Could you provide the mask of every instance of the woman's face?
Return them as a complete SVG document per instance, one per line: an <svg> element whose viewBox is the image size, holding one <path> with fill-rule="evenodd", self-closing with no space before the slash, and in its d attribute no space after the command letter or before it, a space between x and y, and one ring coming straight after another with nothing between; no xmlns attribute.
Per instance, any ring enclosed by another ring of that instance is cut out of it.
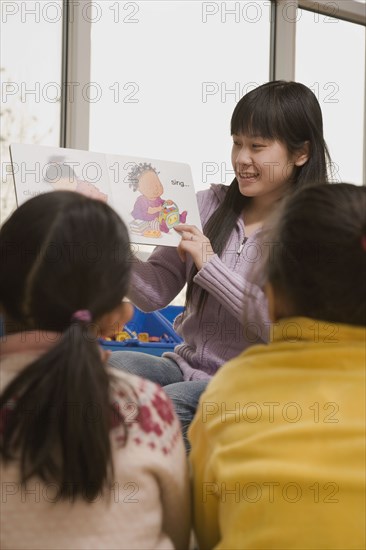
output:
<svg viewBox="0 0 366 550"><path fill-rule="evenodd" d="M231 159L233 167L238 183L241 194L250 197L254 197L278 192L281 194L290 183L293 177L298 160L298 153L290 154L285 144L277 140L271 140L254 136L247 136L243 134L234 134Z"/></svg>

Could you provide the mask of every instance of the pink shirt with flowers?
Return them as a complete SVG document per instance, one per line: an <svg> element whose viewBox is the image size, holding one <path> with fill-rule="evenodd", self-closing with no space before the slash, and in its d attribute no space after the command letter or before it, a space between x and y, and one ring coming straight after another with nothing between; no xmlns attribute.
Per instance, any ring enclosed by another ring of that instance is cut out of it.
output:
<svg viewBox="0 0 366 550"><path fill-rule="evenodd" d="M113 369L111 424L110 434L115 474L114 484L108 496L99 495L92 503L80 499L73 503L66 500L55 501L51 487L37 478L32 478L24 488L19 484L19 471L16 461L1 467L0 528L0 547L11 549L130 549L187 549L190 529L189 490L186 456L178 422L169 399L160 387L149 381ZM13 334L0 341L0 390L2 391L19 372L53 345L58 336L53 333L34 333ZM0 433L3 428L13 403L9 403L8 408L1 411ZM128 431L127 442L124 430L119 421L117 411L123 414Z"/></svg>

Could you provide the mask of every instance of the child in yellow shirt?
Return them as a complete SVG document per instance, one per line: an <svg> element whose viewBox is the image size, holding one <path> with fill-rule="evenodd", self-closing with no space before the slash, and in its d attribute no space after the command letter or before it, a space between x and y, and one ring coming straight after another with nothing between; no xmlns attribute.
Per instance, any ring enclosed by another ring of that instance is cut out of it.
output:
<svg viewBox="0 0 366 550"><path fill-rule="evenodd" d="M268 252L266 290L272 324L272 336L270 345L254 346L227 364L217 373L201 398L197 413L189 433L192 450L190 458L193 469L194 513L195 528L200 549L365 549L365 374L366 276L366 188L347 184L306 187L293 194L284 204L266 247Z"/></svg>

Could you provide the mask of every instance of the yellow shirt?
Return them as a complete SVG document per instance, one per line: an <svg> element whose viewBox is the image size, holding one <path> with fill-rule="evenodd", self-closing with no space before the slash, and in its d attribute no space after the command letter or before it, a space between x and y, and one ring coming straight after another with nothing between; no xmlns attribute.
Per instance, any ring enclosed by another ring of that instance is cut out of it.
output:
<svg viewBox="0 0 366 550"><path fill-rule="evenodd" d="M193 469L194 519L200 550L219 549L364 549L365 543L365 329L304 318L288 318L272 327L272 343L267 346L254 346L224 366L215 376L202 396L196 415L189 432L192 449L190 458Z"/></svg>

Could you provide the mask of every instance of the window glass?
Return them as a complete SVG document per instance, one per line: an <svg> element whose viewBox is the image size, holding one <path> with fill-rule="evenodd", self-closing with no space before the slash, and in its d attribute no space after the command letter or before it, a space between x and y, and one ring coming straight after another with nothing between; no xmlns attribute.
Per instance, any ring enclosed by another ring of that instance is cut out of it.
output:
<svg viewBox="0 0 366 550"><path fill-rule="evenodd" d="M296 79L309 86L317 96L323 111L325 135L334 164L333 177L334 181L342 181L358 184L363 184L364 120L365 96L365 27L313 12L299 9L297 18L296 43Z"/></svg>
<svg viewBox="0 0 366 550"><path fill-rule="evenodd" d="M5 220L16 206L13 182L10 172L9 143L24 143L59 146L60 118L62 31L62 0L47 2L24 0L13 1L0 3L1 17L1 56L0 60L1 78L1 126L0 130L1 150L1 223Z"/></svg>
<svg viewBox="0 0 366 550"><path fill-rule="evenodd" d="M92 34L91 80L99 86L99 99L90 104L90 150L180 161L190 163L196 190L207 188L213 182L230 183L233 177L230 160L231 139L230 134L230 118L236 102L249 90L269 80L270 23L270 1L245 1L239 2L149 1L143 2L121 2L105 1L94 4Z"/></svg>

